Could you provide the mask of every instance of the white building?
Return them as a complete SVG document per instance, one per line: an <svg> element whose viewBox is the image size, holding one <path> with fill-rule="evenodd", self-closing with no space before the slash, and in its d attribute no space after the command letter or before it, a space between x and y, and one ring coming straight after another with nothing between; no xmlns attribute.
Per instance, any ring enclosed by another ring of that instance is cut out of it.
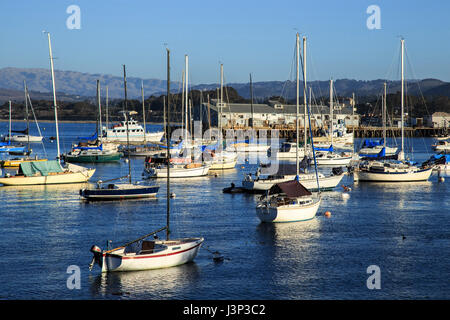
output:
<svg viewBox="0 0 450 320"><path fill-rule="evenodd" d="M437 128L446 128L450 127L450 114L445 112L436 112L429 116L425 117L425 122L428 127Z"/></svg>
<svg viewBox="0 0 450 320"><path fill-rule="evenodd" d="M285 126L294 125L296 117L296 105L284 105L275 101L270 101L269 104L254 104L230 103L223 103L223 105L218 105L217 100L213 99L210 105L211 126L218 127L218 119L221 115L221 123L222 127L250 126L252 117L254 127L264 127ZM360 119L359 115L354 113L351 106L338 105L334 105L333 117L334 121L334 125L341 124L348 126L358 126ZM311 109L311 126L316 128L327 126L330 120L330 107L321 105L314 105L310 107ZM202 112L201 117L204 123L208 123L208 104L204 103L201 108ZM304 121L304 105L299 105L299 117L300 127L303 127ZM200 116L197 109L194 115L196 120L200 120Z"/></svg>

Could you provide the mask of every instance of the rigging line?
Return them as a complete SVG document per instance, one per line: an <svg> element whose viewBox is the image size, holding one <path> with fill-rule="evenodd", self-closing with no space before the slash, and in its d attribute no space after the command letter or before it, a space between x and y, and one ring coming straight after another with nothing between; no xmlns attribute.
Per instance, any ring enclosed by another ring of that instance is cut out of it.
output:
<svg viewBox="0 0 450 320"><path fill-rule="evenodd" d="M32 104L30 96L27 89L27 98L30 104L30 105L35 121L40 137L44 138L43 137L38 123ZM44 142L43 143L43 139L41 139L41 143L43 148L45 157L48 157L47 154Z"/></svg>

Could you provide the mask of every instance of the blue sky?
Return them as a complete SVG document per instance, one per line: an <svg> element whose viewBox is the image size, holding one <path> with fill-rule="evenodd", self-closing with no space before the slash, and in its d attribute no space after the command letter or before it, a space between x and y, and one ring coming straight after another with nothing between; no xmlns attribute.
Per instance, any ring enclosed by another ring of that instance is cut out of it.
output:
<svg viewBox="0 0 450 320"><path fill-rule="evenodd" d="M348 0L342 1L260 0L194 1L127 1L123 0L95 1L48 1L2 0L0 4L1 44L0 67L26 67L49 68L46 37L40 32L45 29L51 33L56 69L118 75L122 75L122 64L127 64L127 76L166 79L165 42L171 50L172 80L180 80L185 54L189 55L190 82L194 84L219 82L219 64L224 63L225 82L248 82L250 71L254 81L261 81L294 79L291 74L296 32L308 37L308 80L322 80L347 78L362 80L385 78L398 80L399 36L405 37L408 55L407 76L414 79L433 78L450 81L450 24L449 20L450 2L445 0L415 1ZM381 12L381 30L369 30L365 24L369 16L366 12L368 5L379 5ZM81 30L71 30L66 27L66 20L71 15L65 12L69 5L79 5L81 12Z"/></svg>

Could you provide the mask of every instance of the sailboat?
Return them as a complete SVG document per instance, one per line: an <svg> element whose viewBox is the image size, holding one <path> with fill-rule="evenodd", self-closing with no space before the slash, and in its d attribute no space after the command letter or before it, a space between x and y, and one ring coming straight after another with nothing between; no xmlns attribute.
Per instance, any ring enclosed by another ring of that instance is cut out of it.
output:
<svg viewBox="0 0 450 320"><path fill-rule="evenodd" d="M193 261L197 254L205 238L199 237L175 239L170 239L170 172L168 169L167 182L167 197L166 226L113 249L102 250L96 245L92 246L90 251L94 254L90 267L90 271L96 263L100 266L102 272L131 271L146 270L173 267ZM170 137L170 51L167 49L167 116L167 137ZM165 230L166 232L166 240L144 240L149 237ZM170 139L167 139L167 157L170 161Z"/></svg>
<svg viewBox="0 0 450 320"><path fill-rule="evenodd" d="M313 197L311 192L300 183L298 178L299 174L299 159L297 155L296 166L297 176L294 180L278 183L271 187L269 191L261 198L256 207L257 216L263 222L291 222L311 220L315 217L321 202L319 181L313 140L310 126L310 130L312 150L315 165L317 188L319 191L318 197ZM298 127L299 99L299 35L297 32L296 39L297 73L297 111L296 115L297 141L299 136ZM303 64L304 88L304 93L306 93L306 77L305 64ZM306 38L304 38L303 59L306 53L305 42ZM308 104L305 103L305 110ZM305 141L305 149L306 147L306 139ZM295 147L298 149L298 145Z"/></svg>
<svg viewBox="0 0 450 320"><path fill-rule="evenodd" d="M128 154L128 183L108 183L106 186L102 185L106 182L110 182L124 177L109 180L104 182L100 180L95 188L80 189L80 196L86 200L116 200L131 199L155 197L159 189L159 186L153 186L141 185L136 183L132 183L131 172L131 165L130 154ZM125 103L125 110L128 110L127 101L127 95L126 74L125 65L123 65L124 79ZM125 123L128 123L127 119L138 112L133 111L123 111ZM127 139L127 147L129 147L129 136Z"/></svg>
<svg viewBox="0 0 450 320"><path fill-rule="evenodd" d="M19 168L21 163L33 161L47 161L47 159L38 159L38 157L36 154L33 159L29 156L31 152L30 144L32 139L30 135L27 135L27 146L26 151L24 150L22 151L22 155L27 155L24 157L18 157L0 161L1 167L6 168ZM30 131L29 130L29 121L28 102L29 100L32 111L32 105L31 100L28 93L26 82L24 80L25 103L25 110L26 114L27 126L26 132ZM36 120L36 124L40 133L39 127ZM41 142L42 140L42 135L39 136ZM11 151L9 153L13 155L14 151ZM33 113L34 115L34 110Z"/></svg>
<svg viewBox="0 0 450 320"><path fill-rule="evenodd" d="M384 83L384 92L382 106L383 137L380 141L374 141L370 139L364 140L363 146L359 151L359 156L376 156L383 152L385 156L391 156L397 153L398 149L397 147L388 147L386 144L386 116L387 112L386 111L387 107L386 102L387 91L386 88L388 84Z"/></svg>
<svg viewBox="0 0 450 320"><path fill-rule="evenodd" d="M335 165L346 166L351 162L353 158L352 154L347 153L343 152L339 153L334 151L333 144L333 134L334 118L333 114L334 110L333 97L333 81L331 78L330 83L330 136L331 144L329 148L316 148L317 152L317 165Z"/></svg>
<svg viewBox="0 0 450 320"><path fill-rule="evenodd" d="M378 161L362 161L354 171L354 181L387 182L402 182L423 181L428 180L432 172L432 167L424 165L425 166L418 167L408 161L405 161L404 152L404 39L401 39L401 150L397 155L398 161L376 160Z"/></svg>
<svg viewBox="0 0 450 320"><path fill-rule="evenodd" d="M47 33L48 39L49 50L52 82L55 119L57 148L57 160L37 161L33 161L21 163L17 175L10 175L7 173L4 177L0 178L0 184L13 186L26 185L49 184L80 183L85 183L92 177L96 170L68 163L66 167L61 166L60 159L59 134L58 125L56 94L53 61L51 46L50 33Z"/></svg>
<svg viewBox="0 0 450 320"><path fill-rule="evenodd" d="M316 178L318 178L320 182L320 190L330 190L336 187L341 181L344 175L342 170L333 170L331 175L325 175L322 173L317 173L317 174L305 172L299 173L299 159L302 158L308 160L303 155L308 154L307 145L308 138L307 137L307 117L309 113L307 109L307 103L306 96L304 93L304 112L306 113L304 116L304 142L301 151L298 143L294 143L295 148L290 148L289 153L295 155L296 163L296 174L284 174L266 175L260 176L261 170L259 167L254 179L250 174L247 174L242 182L243 188L250 192L258 193L267 191L276 184L289 181L296 179L306 188L311 191L318 190L319 186L317 183ZM303 75L304 81L306 84L306 36L303 39ZM296 131L297 141L299 141L298 117L299 107L299 98L297 95L297 122ZM297 86L299 86L298 81L297 79Z"/></svg>
<svg viewBox="0 0 450 320"><path fill-rule="evenodd" d="M98 132L102 126L102 118L100 92L100 81L97 79L97 100L98 110L97 131L93 136L86 138L79 138L82 140L77 144L72 146L72 150L62 156L65 162L90 163L116 162L120 160L121 155L116 144L105 142L101 134L98 137Z"/></svg>
<svg viewBox="0 0 450 320"><path fill-rule="evenodd" d="M8 136L3 139L6 142L0 142L0 152L13 152L24 153L25 151L25 146L21 145L13 145L11 142L11 138L10 140L12 130L11 117L11 109L12 109L11 105L11 101L9 101L9 132Z"/></svg>
<svg viewBox="0 0 450 320"><path fill-rule="evenodd" d="M178 161L155 157L155 158L145 162L144 170L142 175L145 179L158 178L167 178L169 174L169 166L170 168L172 178L185 178L207 176L212 164L203 162L203 159L197 159L198 161L194 162L191 160L194 149L195 143L189 140L188 137L188 113L188 55L185 55L185 66L186 70L185 75L185 92L184 96L185 100L184 105L185 106L184 111L184 136L181 143L182 147L178 148L169 148L169 153L175 153ZM166 140L170 140L169 135ZM185 156L189 154L189 158Z"/></svg>

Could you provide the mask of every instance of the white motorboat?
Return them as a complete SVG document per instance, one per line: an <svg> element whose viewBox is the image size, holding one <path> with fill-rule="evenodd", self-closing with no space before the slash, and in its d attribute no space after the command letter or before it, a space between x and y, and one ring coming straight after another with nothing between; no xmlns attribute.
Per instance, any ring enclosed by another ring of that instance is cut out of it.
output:
<svg viewBox="0 0 450 320"><path fill-rule="evenodd" d="M277 159L290 159L295 160L297 157L297 152L296 143L294 142L283 142L281 145L280 149L275 151L273 155L271 150L270 149L271 155L272 155ZM304 148L300 149L299 147L298 152L298 157L302 159L305 155Z"/></svg>
<svg viewBox="0 0 450 320"><path fill-rule="evenodd" d="M166 226L143 236L126 244L113 249L102 250L97 246L92 246L91 250L93 257L90 267L90 271L96 262L100 267L102 272L131 271L146 270L173 267L193 261L197 254L204 240L202 237L195 237L176 239L170 239L170 209L169 205L170 189L170 168L167 177L167 195ZM170 124L170 77L168 68L167 90L169 98L167 104L167 123ZM166 231L166 240L144 240L150 236L154 235L164 230ZM167 162L170 163L170 151L167 154ZM167 50L168 54L168 62L169 60L169 50ZM167 143L169 149L170 142Z"/></svg>
<svg viewBox="0 0 450 320"><path fill-rule="evenodd" d="M127 143L127 126L128 128L128 136L130 142L144 142L144 127L135 120L131 118L127 122L123 121L119 124L115 125L111 128L104 128L104 132L103 135L106 141L122 143ZM163 131L159 132L145 132L145 140L148 142L160 142L163 137L164 133Z"/></svg>
<svg viewBox="0 0 450 320"><path fill-rule="evenodd" d="M351 153L347 153L343 152L342 153L330 152L318 151L316 154L316 160L318 165L331 166L345 166L349 165L353 158L353 156Z"/></svg>

